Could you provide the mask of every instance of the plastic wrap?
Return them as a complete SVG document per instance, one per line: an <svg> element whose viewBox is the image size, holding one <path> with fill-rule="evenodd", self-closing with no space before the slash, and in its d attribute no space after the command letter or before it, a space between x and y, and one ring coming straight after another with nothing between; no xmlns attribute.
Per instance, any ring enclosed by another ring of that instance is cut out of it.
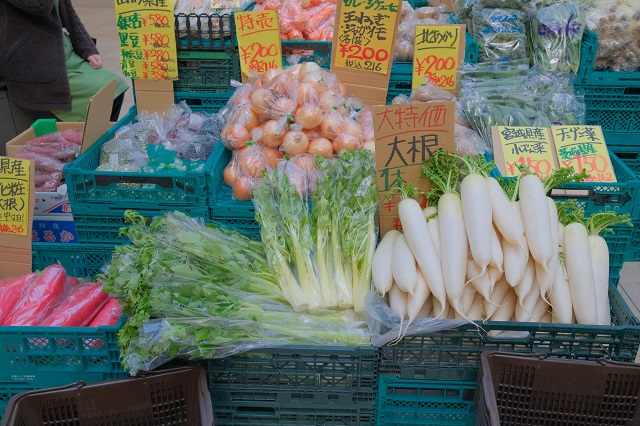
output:
<svg viewBox="0 0 640 426"><path fill-rule="evenodd" d="M108 296L103 290L103 286L93 283L88 283L71 289L66 296L62 298L51 314L42 321L36 324L42 326L70 327L86 326L103 306L107 302Z"/></svg>
<svg viewBox="0 0 640 426"><path fill-rule="evenodd" d="M455 147L456 153L463 155L474 156L481 155L490 150L489 149L484 141L476 132L469 128L456 124L454 137L455 141Z"/></svg>
<svg viewBox="0 0 640 426"><path fill-rule="evenodd" d="M14 157L33 161L36 170L38 170L51 173L55 172L62 173L64 167L64 163L56 159L47 157L39 154L27 152L18 152Z"/></svg>
<svg viewBox="0 0 640 426"><path fill-rule="evenodd" d="M412 62L415 48L414 45L416 34L416 27L421 25L445 24L449 23L447 16L442 13L446 8L445 4L435 7L423 7L414 10L409 4L405 8L404 3L402 11L407 13L401 13L401 20L398 26L397 38L396 39L394 60L401 62Z"/></svg>
<svg viewBox="0 0 640 426"><path fill-rule="evenodd" d="M326 0L268 0L257 2L254 8L255 11L268 10L274 10L278 11L281 36L283 40L298 40L331 41L333 37L333 28L335 20L335 14L336 6L334 1ZM294 53L307 53L303 51L294 51Z"/></svg>
<svg viewBox="0 0 640 426"><path fill-rule="evenodd" d="M239 86L225 108L226 125L221 134L221 140L226 147L233 150L232 160L224 171L225 184L232 186L234 199L245 200L250 199L256 184L263 175L282 161L289 161L305 169L314 169L313 161L306 154L314 154L325 158L344 150L362 149L365 143L373 140L372 131L365 131L365 127L355 119L363 106L359 100L346 94L346 88L338 82L336 76L314 63L307 62L294 65L282 70L271 69L261 76L252 76L252 83ZM298 192L307 194L300 184Z"/></svg>
<svg viewBox="0 0 640 426"><path fill-rule="evenodd" d="M3 280L0 284L0 325L4 325L5 320L9 315L24 294L37 277L37 274L29 274L19 278Z"/></svg>
<svg viewBox="0 0 640 426"><path fill-rule="evenodd" d="M366 305L366 319L369 330L372 345L377 346L382 346L390 343L403 336L423 335L440 331L452 329L468 324L466 320L424 318L418 318L407 327L406 320L402 320L393 312L384 299L380 298L375 292L370 292L367 296L365 301Z"/></svg>
<svg viewBox="0 0 640 426"><path fill-rule="evenodd" d="M454 95L449 91L442 89L432 82L430 81L425 81L425 84L412 90L410 97L412 101L424 102L439 101L455 101L456 99Z"/></svg>
<svg viewBox="0 0 640 426"><path fill-rule="evenodd" d="M471 34L478 43L479 47L479 62L489 61L512 60L527 58L527 46L525 20L524 12L512 9L485 9L474 7L472 11L472 30Z"/></svg>
<svg viewBox="0 0 640 426"><path fill-rule="evenodd" d="M123 309L119 302L113 297L109 297L109 298L102 308L98 311L88 325L90 327L111 326L116 325L119 321L122 315Z"/></svg>
<svg viewBox="0 0 640 426"><path fill-rule="evenodd" d="M567 72L577 73L580 65L581 42L585 26L584 14L576 4L568 3L562 3L537 10L533 15L530 21L531 56L535 65L539 66L542 71Z"/></svg>
<svg viewBox="0 0 640 426"><path fill-rule="evenodd" d="M45 318L49 316L60 299L64 296L65 290L66 273L63 267L59 265L52 265L43 270L37 278L31 283L10 314L5 318L4 325L21 326L33 326L38 324Z"/></svg>
<svg viewBox="0 0 640 426"><path fill-rule="evenodd" d="M640 1L636 0L627 1L619 0L594 0L587 16L587 27L598 34L598 47L596 56L595 69L611 69L615 71L636 71L640 66Z"/></svg>

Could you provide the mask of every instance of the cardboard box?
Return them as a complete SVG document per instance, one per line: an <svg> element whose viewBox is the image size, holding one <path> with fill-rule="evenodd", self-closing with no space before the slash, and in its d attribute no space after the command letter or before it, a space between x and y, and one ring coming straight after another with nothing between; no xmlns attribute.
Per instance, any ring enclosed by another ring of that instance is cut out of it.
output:
<svg viewBox="0 0 640 426"><path fill-rule="evenodd" d="M63 215L71 216L71 209L68 198L68 195L66 191L66 185L63 185L59 188L60 192L35 192L34 216Z"/></svg>
<svg viewBox="0 0 640 426"><path fill-rule="evenodd" d="M32 242L65 243L78 243L76 230L73 219L71 215L56 215L53 214L44 216L34 216L32 231Z"/></svg>

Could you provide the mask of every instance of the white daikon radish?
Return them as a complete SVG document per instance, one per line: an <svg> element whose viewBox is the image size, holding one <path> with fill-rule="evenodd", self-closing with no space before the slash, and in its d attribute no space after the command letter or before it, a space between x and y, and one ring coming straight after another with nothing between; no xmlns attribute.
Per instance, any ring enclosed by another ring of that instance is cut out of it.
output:
<svg viewBox="0 0 640 426"><path fill-rule="evenodd" d="M529 322L536 321L533 317L533 312L536 305L540 297L539 291L534 287L524 298L520 300L516 308L516 321L521 322Z"/></svg>
<svg viewBox="0 0 640 426"><path fill-rule="evenodd" d="M427 284L434 297L443 302L446 298L445 286L443 279L443 273L437 252L425 218L421 208L418 202L411 198L404 198L398 204L398 213L405 235L406 241L411 250Z"/></svg>
<svg viewBox="0 0 640 426"><path fill-rule="evenodd" d="M553 255L545 269L540 264L536 263L536 276L540 289L542 298L545 299L548 295L555 280L557 268L559 267L558 254L559 240L558 227L553 225L558 223L558 216L557 207L554 201L549 197L547 197L547 201L549 209L550 218Z"/></svg>
<svg viewBox="0 0 640 426"><path fill-rule="evenodd" d="M515 286L521 281L525 271L529 257L528 245L524 234L521 238L522 242L519 244L514 244L503 238L501 242L503 254L504 271L507 281L511 286ZM511 204L512 210L517 217L521 219L520 207L519 202L512 202Z"/></svg>
<svg viewBox="0 0 640 426"><path fill-rule="evenodd" d="M480 267L470 258L467 261L467 270L466 275L468 280L471 280L470 283L477 291L480 294L486 299L489 300L491 291L491 282L487 270L485 270L483 274Z"/></svg>
<svg viewBox="0 0 640 426"><path fill-rule="evenodd" d="M519 198L522 221L529 249L534 260L546 269L553 256L553 244L552 240L549 208L544 187L538 175L528 174L521 178L519 186Z"/></svg>
<svg viewBox="0 0 640 426"><path fill-rule="evenodd" d="M433 310L433 303L431 295L425 302L422 307L419 313L418 314L418 318L430 318L434 315L432 314Z"/></svg>
<svg viewBox="0 0 640 426"><path fill-rule="evenodd" d="M542 318L540 322L545 323L551 323L552 321L552 315L551 311L547 311Z"/></svg>
<svg viewBox="0 0 640 426"><path fill-rule="evenodd" d="M389 305L393 313L397 315L400 319L400 329L398 339L401 338L403 327L404 321L407 317L408 294L402 291L398 286L394 284L388 293Z"/></svg>
<svg viewBox="0 0 640 426"><path fill-rule="evenodd" d="M433 310L433 317L436 318L448 318L449 316L450 306L446 299L444 305L437 299L432 295L431 300L432 300Z"/></svg>
<svg viewBox="0 0 640 426"><path fill-rule="evenodd" d="M534 258L530 258L527 264L526 270L524 275L522 279L514 288L515 291L518 297L518 303L522 306L525 298L527 297L534 287L535 277L535 263L533 259Z"/></svg>
<svg viewBox="0 0 640 426"><path fill-rule="evenodd" d="M423 277L423 275L419 267L416 266L418 278L418 282L415 290L413 295L408 295L408 302L407 313L409 321L406 326L407 327L418 317L419 313L427 299L430 295L430 291Z"/></svg>
<svg viewBox="0 0 640 426"><path fill-rule="evenodd" d="M487 274L488 274L491 285L491 289L493 292L493 288L495 284L504 274L498 269L491 266L490 265L487 269Z"/></svg>
<svg viewBox="0 0 640 426"><path fill-rule="evenodd" d="M379 296L384 297L391 287L393 283L392 266L392 258L393 244L396 237L401 234L399 231L393 230L389 230L384 236L375 251L372 263L372 278Z"/></svg>
<svg viewBox="0 0 640 426"><path fill-rule="evenodd" d="M416 260L405 238L405 234L401 234L396 237L393 244L392 257L392 273L395 283L401 291L411 294L413 293L417 285L418 280L416 268Z"/></svg>
<svg viewBox="0 0 640 426"><path fill-rule="evenodd" d="M442 269L447 297L453 309L460 315L465 316L462 300L465 286L465 276L468 253L467 238L463 216L461 200L457 193L447 192L441 196L438 206L438 222L441 240L441 255Z"/></svg>
<svg viewBox="0 0 640 426"><path fill-rule="evenodd" d="M491 318L491 321L510 321L515 314L516 306L517 304L516 295L512 288L509 288L506 294L501 303L501 305ZM492 330L487 333L491 336L494 337L500 333L500 330Z"/></svg>
<svg viewBox="0 0 640 426"><path fill-rule="evenodd" d="M489 300L485 300L484 307L487 319L491 320L493 315L501 305L502 300L509 289L511 288L503 275L495 284Z"/></svg>
<svg viewBox="0 0 640 426"><path fill-rule="evenodd" d="M597 309L598 315L598 325L611 325L610 303L608 294L609 286L609 252L607 243L600 235L590 235L588 238L595 285Z"/></svg>
<svg viewBox="0 0 640 426"><path fill-rule="evenodd" d="M537 322L542 322L543 317L548 313L549 306L547 302L541 297L539 297L537 302L532 312L532 321Z"/></svg>
<svg viewBox="0 0 640 426"><path fill-rule="evenodd" d="M571 223L565 227L564 234L563 248L565 255L566 267L567 271L572 302L576 318L578 324L597 324L598 320L598 313L596 296L595 281L590 252L588 233L586 228L581 223Z"/></svg>
<svg viewBox="0 0 640 426"><path fill-rule="evenodd" d="M556 278L550 293L549 294L549 300L552 307L552 323L571 323L572 321L573 310L568 280L565 276L565 272L563 267L560 264L556 271Z"/></svg>
<svg viewBox="0 0 640 426"><path fill-rule="evenodd" d="M475 296L470 309L467 315L471 320L477 321L481 321L484 317L484 303L485 299L477 292L475 292Z"/></svg>
<svg viewBox="0 0 640 426"><path fill-rule="evenodd" d="M469 285L465 287L463 298L463 304L465 311L465 316L469 312L472 307L473 302L477 293L477 292L473 286Z"/></svg>
<svg viewBox="0 0 640 426"><path fill-rule="evenodd" d="M504 192L498 181L491 177L487 177L486 180L491 199L492 209L492 217L495 225L501 236L513 245L520 246L523 250L527 250L526 244L520 245L526 242L523 240L524 234L524 230L522 220L519 215L517 216L512 215L509 207L511 203Z"/></svg>
<svg viewBox="0 0 640 426"><path fill-rule="evenodd" d="M424 217L428 220L434 216L437 215L437 209L433 206L429 206L422 210Z"/></svg>
<svg viewBox="0 0 640 426"><path fill-rule="evenodd" d="M492 226L492 232L491 237L492 241L491 248L492 251L490 263L491 266L498 269L502 274L503 270L503 254L500 242L496 230Z"/></svg>
<svg viewBox="0 0 640 426"><path fill-rule="evenodd" d="M435 215L434 217L428 220L427 224L432 237L437 254L439 259L441 259L441 255L440 236L439 230L438 219Z"/></svg>
<svg viewBox="0 0 640 426"><path fill-rule="evenodd" d="M492 258L492 211L491 200L485 177L476 173L471 173L462 180L460 187L460 196L462 203L462 211L471 254L474 261L481 269L481 274L484 273ZM441 238L446 239L448 236L441 234ZM439 215L443 215L442 209Z"/></svg>

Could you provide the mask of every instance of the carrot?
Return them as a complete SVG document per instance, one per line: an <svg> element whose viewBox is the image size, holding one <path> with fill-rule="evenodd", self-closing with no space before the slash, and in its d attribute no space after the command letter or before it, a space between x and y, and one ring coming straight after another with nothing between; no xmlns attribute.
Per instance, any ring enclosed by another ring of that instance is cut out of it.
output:
<svg viewBox="0 0 640 426"><path fill-rule="evenodd" d="M303 36L302 32L297 29L293 28L290 32L289 35L289 39L292 40L304 40L304 36Z"/></svg>
<svg viewBox="0 0 640 426"><path fill-rule="evenodd" d="M38 324L41 319L47 317L53 310L56 304L63 294L65 289L66 272L62 266L58 265L51 265L45 269L29 287L25 298L19 303L5 320L4 325L29 326Z"/></svg>
<svg viewBox="0 0 640 426"><path fill-rule="evenodd" d="M55 309L52 314L39 324L43 326L82 326L87 325L100 310L107 300L108 296L103 290L102 286L94 283L90 283L75 288Z"/></svg>
<svg viewBox="0 0 640 426"><path fill-rule="evenodd" d="M122 307L117 300L113 297L111 297L94 317L89 324L88 327L111 326L117 324L122 314Z"/></svg>

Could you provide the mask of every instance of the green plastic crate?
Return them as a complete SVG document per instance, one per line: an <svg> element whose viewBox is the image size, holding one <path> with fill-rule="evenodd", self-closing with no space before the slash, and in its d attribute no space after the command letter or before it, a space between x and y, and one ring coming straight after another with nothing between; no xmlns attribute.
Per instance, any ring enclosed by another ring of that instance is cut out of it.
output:
<svg viewBox="0 0 640 426"><path fill-rule="evenodd" d="M201 112L216 113L225 106L231 97L235 92L235 89L224 92L178 92L174 93L175 102L178 103L184 101L192 110Z"/></svg>
<svg viewBox="0 0 640 426"><path fill-rule="evenodd" d="M640 145L625 145L623 146L609 146L609 149L632 170L637 174L640 173ZM624 261L636 261L640 260L640 207L637 207L632 214L632 219L634 226L631 243Z"/></svg>
<svg viewBox="0 0 640 426"><path fill-rule="evenodd" d="M231 80L241 81L239 58L238 52L182 51L178 51L178 80L174 82L174 88L175 92L224 92L232 90Z"/></svg>
<svg viewBox="0 0 640 426"><path fill-rule="evenodd" d="M338 347L294 347L255 350L243 355L207 361L210 388L214 409L216 425L275 424L371 425L373 420L378 372L378 350L372 347L360 348Z"/></svg>
<svg viewBox="0 0 640 426"><path fill-rule="evenodd" d="M176 208L207 208L206 175L212 166L212 156L206 163L202 170L182 173L160 172L153 173L97 171L102 146L114 137L120 128L135 121L137 111L133 109L75 161L66 165L64 169L71 209L91 204L139 209L162 210Z"/></svg>
<svg viewBox="0 0 640 426"><path fill-rule="evenodd" d="M586 109L585 124L601 125L608 145L620 146L637 146L640 139L640 72L619 72L608 70L594 70L594 66L598 42L598 37L595 32L587 31L583 36L581 52L581 63L576 84L577 91L584 95Z"/></svg>
<svg viewBox="0 0 640 426"><path fill-rule="evenodd" d="M90 244L40 243L34 242L32 245L32 268L34 271L41 270L52 264L61 264L70 276L83 277L91 279L101 272L102 267L106 264L110 262L114 248L114 244Z"/></svg>
<svg viewBox="0 0 640 426"><path fill-rule="evenodd" d="M457 426L471 426L475 425L474 399L476 383L472 382L465 382L429 380L408 380L390 376L380 376L376 404L376 426L434 425Z"/></svg>
<svg viewBox="0 0 640 426"><path fill-rule="evenodd" d="M73 211L73 214L77 237L80 243L100 244L130 244L129 238L120 234L121 228L127 228L131 225L125 223L124 214L127 209L135 207L91 205L76 205ZM172 211L179 211L195 218L209 219L209 209L205 207L203 208L192 208L166 209L152 210L135 208L136 212L142 216L150 220L167 212Z"/></svg>
<svg viewBox="0 0 640 426"><path fill-rule="evenodd" d="M396 344L383 346L380 352L380 374L408 379L468 381L473 383L477 378L478 363L482 351L490 350L520 353L540 353L574 359L593 359L604 358L620 361L633 362L640 346L640 323L630 310L614 284L610 283L609 291L613 326L579 325L538 323L498 322L490 321L482 324L483 330L478 330L473 324L467 324L454 329L440 331L422 335L405 337ZM489 337L487 331L500 330L523 332L523 336L503 337Z"/></svg>
<svg viewBox="0 0 640 426"><path fill-rule="evenodd" d="M124 321L122 320L117 326L93 328L83 327L0 327L0 381L2 385L0 391L0 419L11 397L22 392L65 385L80 381L91 383L128 377L122 368L119 347L117 343L117 334Z"/></svg>
<svg viewBox="0 0 640 426"><path fill-rule="evenodd" d="M322 67L328 70L330 67L332 48L332 42L330 41L293 40L282 40L283 62L283 67L286 67L290 65L288 59L293 59L294 56L300 55L299 62L315 62ZM304 53L295 53L302 51Z"/></svg>

